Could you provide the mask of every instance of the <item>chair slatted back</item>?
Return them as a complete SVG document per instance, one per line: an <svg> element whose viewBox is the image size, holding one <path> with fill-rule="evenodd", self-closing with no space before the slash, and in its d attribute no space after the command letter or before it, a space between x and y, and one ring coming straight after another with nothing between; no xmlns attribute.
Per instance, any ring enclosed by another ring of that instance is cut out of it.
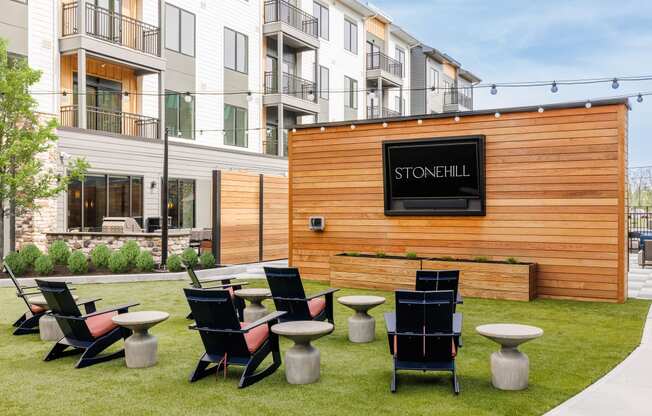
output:
<svg viewBox="0 0 652 416"><path fill-rule="evenodd" d="M189 265L186 265L186 269L189 276L191 280L191 284L193 288L198 288L198 289L202 288L202 285L193 267Z"/></svg>
<svg viewBox="0 0 652 416"><path fill-rule="evenodd" d="M222 356L226 353L232 356L246 357L250 355L243 333L235 332L213 332L200 329L202 328L239 331L241 327L230 293L226 290L210 290L190 288L184 288L186 298L191 310L207 353Z"/></svg>
<svg viewBox="0 0 652 416"><path fill-rule="evenodd" d="M453 291L396 291L396 343L395 354L399 360L419 362L442 361L448 361L452 359L453 319L454 296Z"/></svg>
<svg viewBox="0 0 652 416"><path fill-rule="evenodd" d="M422 270L417 271L416 282L416 291L443 291L452 290L454 293L454 301L458 300L457 299L459 288L459 270Z"/></svg>
<svg viewBox="0 0 652 416"><path fill-rule="evenodd" d="M84 320L73 318L78 318L82 315L74 299L70 290L65 282L59 282L36 279L36 282L46 301L50 310L57 321L64 335L74 339L87 341L94 340Z"/></svg>
<svg viewBox="0 0 652 416"><path fill-rule="evenodd" d="M3 268L5 272L9 277L12 282L16 288L16 295L22 299L26 305L28 310L32 311L29 302L27 301L27 297L24 292L11 268L7 263L3 261Z"/></svg>
<svg viewBox="0 0 652 416"><path fill-rule="evenodd" d="M273 300L277 311L284 311L288 313L282 319L286 321L303 320L311 320L308 304L298 268L285 268L265 267L264 269Z"/></svg>

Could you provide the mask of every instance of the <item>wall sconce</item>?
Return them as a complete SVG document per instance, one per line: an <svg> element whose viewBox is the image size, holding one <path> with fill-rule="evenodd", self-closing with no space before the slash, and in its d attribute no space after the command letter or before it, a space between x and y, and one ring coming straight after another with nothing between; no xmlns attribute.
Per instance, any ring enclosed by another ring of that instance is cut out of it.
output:
<svg viewBox="0 0 652 416"><path fill-rule="evenodd" d="M155 181L151 181L150 184L150 189L153 190L157 188L157 182Z"/></svg>

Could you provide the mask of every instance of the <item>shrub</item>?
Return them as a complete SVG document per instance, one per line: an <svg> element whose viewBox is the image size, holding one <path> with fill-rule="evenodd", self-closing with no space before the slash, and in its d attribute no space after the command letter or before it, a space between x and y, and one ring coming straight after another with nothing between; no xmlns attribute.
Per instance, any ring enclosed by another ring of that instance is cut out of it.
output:
<svg viewBox="0 0 652 416"><path fill-rule="evenodd" d="M142 251L138 256L136 261L136 265L139 270L145 272L149 272L153 271L156 266L152 254L148 251Z"/></svg>
<svg viewBox="0 0 652 416"><path fill-rule="evenodd" d="M375 257L382 258L386 257L386 253L384 252L377 252Z"/></svg>
<svg viewBox="0 0 652 416"><path fill-rule="evenodd" d="M88 260L86 256L83 252L79 251L74 251L69 255L67 266L70 273L74 275L83 274L88 272Z"/></svg>
<svg viewBox="0 0 652 416"><path fill-rule="evenodd" d="M193 249L193 248L189 247L182 252L181 257L185 265L189 266L194 267L198 264L199 260L197 252Z"/></svg>
<svg viewBox="0 0 652 416"><path fill-rule="evenodd" d="M216 266L216 260L212 253L210 252L203 252L199 259L200 263L203 268L212 268Z"/></svg>
<svg viewBox="0 0 652 416"><path fill-rule="evenodd" d="M132 267L136 265L136 261L140 253L140 247L136 241L130 240L125 243L120 250L124 254L127 259L129 266Z"/></svg>
<svg viewBox="0 0 652 416"><path fill-rule="evenodd" d="M350 252L346 253L347 256L358 257L360 254L357 252Z"/></svg>
<svg viewBox="0 0 652 416"><path fill-rule="evenodd" d="M508 257L505 261L510 264L517 264L518 262L518 260L516 258L512 257Z"/></svg>
<svg viewBox="0 0 652 416"><path fill-rule="evenodd" d="M11 269L16 277L22 276L27 271L28 267L23 257L19 253L15 252L11 252L5 257L4 261Z"/></svg>
<svg viewBox="0 0 652 416"><path fill-rule="evenodd" d="M109 259L111 255L111 251L106 244L100 244L95 247L91 250L90 255L91 261L95 268L100 269L104 269L108 268Z"/></svg>
<svg viewBox="0 0 652 416"><path fill-rule="evenodd" d="M40 276L47 276L53 273L54 269L54 265L49 255L40 255L34 263L34 269L36 273Z"/></svg>
<svg viewBox="0 0 652 416"><path fill-rule="evenodd" d="M52 260L55 264L66 265L68 261L68 257L70 256L70 250L68 246L65 242L61 240L57 240L52 243L48 249L48 253Z"/></svg>
<svg viewBox="0 0 652 416"><path fill-rule="evenodd" d="M170 272L179 272L183 270L183 265L181 256L175 254L175 255L170 256L167 261L167 267Z"/></svg>
<svg viewBox="0 0 652 416"><path fill-rule="evenodd" d="M488 257L484 256L477 256L473 258L473 261L478 262L487 262L489 261Z"/></svg>
<svg viewBox="0 0 652 416"><path fill-rule="evenodd" d="M415 252L407 252L406 254L406 258L411 259L417 259L417 253Z"/></svg>
<svg viewBox="0 0 652 416"><path fill-rule="evenodd" d="M32 244L26 244L19 252L24 261L26 266L29 267L34 266L35 261L42 255L41 251L36 245Z"/></svg>
<svg viewBox="0 0 652 416"><path fill-rule="evenodd" d="M124 252L120 250L114 252L109 256L108 266L109 270L113 273L124 273L129 271L130 267L129 262Z"/></svg>

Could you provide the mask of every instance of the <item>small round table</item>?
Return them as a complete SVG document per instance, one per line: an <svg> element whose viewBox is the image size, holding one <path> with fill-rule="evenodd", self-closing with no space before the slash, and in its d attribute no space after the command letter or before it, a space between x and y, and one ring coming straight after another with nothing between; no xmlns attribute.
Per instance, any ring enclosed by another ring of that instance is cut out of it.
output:
<svg viewBox="0 0 652 416"><path fill-rule="evenodd" d="M148 329L159 323L169 319L169 314L165 312L155 311L139 311L116 315L112 319L115 324L132 330L133 334L125 340L125 354L126 364L128 368L143 368L150 367L156 364L157 360L157 351L158 341L156 337L148 333Z"/></svg>
<svg viewBox="0 0 652 416"><path fill-rule="evenodd" d="M54 316L46 312L39 320L39 328L40 340L48 342L56 342L62 339L64 335ZM44 308L47 310L49 309L46 299L43 295L35 295L27 298L28 303ZM78 296L72 295L74 300L78 300Z"/></svg>
<svg viewBox="0 0 652 416"><path fill-rule="evenodd" d="M261 288L246 288L235 290L235 295L250 302L250 303L244 310L244 322L253 322L267 315L268 311L262 303L266 299L271 297L271 293L269 289Z"/></svg>
<svg viewBox="0 0 652 416"><path fill-rule="evenodd" d="M375 319L367 313L371 309L384 303L386 298L378 296L367 296L345 296L338 298L338 302L354 310L355 314L348 318L348 337L351 342L356 343L365 343L374 341L375 337Z"/></svg>
<svg viewBox="0 0 652 416"><path fill-rule="evenodd" d="M539 337L543 335L543 330L537 327L527 325L513 324L489 324L479 326L475 329L479 334L501 345L501 349L491 355L491 361L492 382L493 386L501 390L522 390L528 387L529 369L529 360L526 354L520 352L517 348L520 344Z"/></svg>
<svg viewBox="0 0 652 416"><path fill-rule="evenodd" d="M309 384L318 381L320 376L320 354L319 350L312 346L311 342L334 331L334 327L331 323L316 321L294 321L277 324L271 327L272 332L290 339L295 342L294 346L287 350L285 354L285 372L288 383L293 384Z"/></svg>

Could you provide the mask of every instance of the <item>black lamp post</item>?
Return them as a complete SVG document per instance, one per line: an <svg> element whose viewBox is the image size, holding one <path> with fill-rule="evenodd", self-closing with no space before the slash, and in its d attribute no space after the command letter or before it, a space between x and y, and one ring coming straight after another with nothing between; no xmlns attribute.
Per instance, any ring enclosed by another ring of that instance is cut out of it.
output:
<svg viewBox="0 0 652 416"><path fill-rule="evenodd" d="M161 203L161 251L162 249L161 258L161 267L165 268L166 266L168 255L168 137L169 129L165 127L164 138L163 173L161 190L162 194Z"/></svg>

